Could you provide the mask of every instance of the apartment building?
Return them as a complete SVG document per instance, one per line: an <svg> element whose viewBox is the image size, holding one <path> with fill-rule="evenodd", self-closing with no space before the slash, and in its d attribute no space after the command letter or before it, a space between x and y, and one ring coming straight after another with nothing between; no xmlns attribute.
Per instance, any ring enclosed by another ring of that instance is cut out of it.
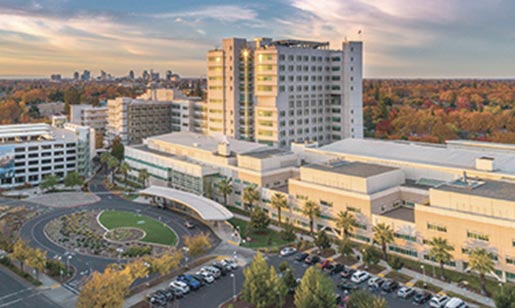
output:
<svg viewBox="0 0 515 308"><path fill-rule="evenodd" d="M283 221L289 221L297 227L309 230L309 219L302 214L302 207L308 199L320 204L321 215L314 220L314 230L323 230L335 237L342 235L335 222L338 213L348 211L358 220L350 236L360 243L372 243L373 234L372 226L382 222L390 225L394 231L395 241L387 246L390 253L438 265L429 259L429 241L436 236L446 237L455 248L452 261L445 266L456 271L466 271L468 267L468 252L475 247L484 247L495 255L496 270L491 275L503 281L515 281L515 236L515 200L515 152L513 146L500 144L454 141L444 145L360 139L347 139L320 147L313 143L294 144L290 151L228 137L180 132L148 138L143 145L126 147L126 159L134 169L133 175L136 180L138 169L149 169L152 184L166 186L201 194L220 202L225 199L217 191L217 182L225 178L232 179L233 193L228 196L228 204L243 208L242 196L245 187L255 186L260 194L259 206L273 219L277 219L277 211L270 205L273 194L282 194L288 199L289 209L282 211Z"/></svg>
<svg viewBox="0 0 515 308"><path fill-rule="evenodd" d="M57 128L44 124L20 124L16 125L6 125L0 126L0 188L7 189L27 184L38 185L46 175L53 174L62 179L68 172L76 171L83 176L91 176L91 148L94 152L94 130L87 127L65 124L64 128Z"/></svg>
<svg viewBox="0 0 515 308"><path fill-rule="evenodd" d="M81 104L79 105L70 105L70 122L76 124L83 126L87 126L94 129L97 137L96 147L99 148L103 146L103 136L105 135L107 124L107 107L95 107L92 105Z"/></svg>
<svg viewBox="0 0 515 308"><path fill-rule="evenodd" d="M346 138L362 138L362 42L343 42L340 50L329 49L329 43L292 40L274 40L267 38L260 38L250 42L245 39L231 38L223 40L221 48L209 51L207 57L208 98L207 102L208 114L207 133L212 134L223 134L237 139L248 140L286 148L293 142L315 141L322 145Z"/></svg>

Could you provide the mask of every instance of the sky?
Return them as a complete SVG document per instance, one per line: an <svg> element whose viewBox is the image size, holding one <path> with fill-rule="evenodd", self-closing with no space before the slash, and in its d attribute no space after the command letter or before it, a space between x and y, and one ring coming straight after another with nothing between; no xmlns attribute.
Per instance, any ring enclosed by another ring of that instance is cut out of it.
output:
<svg viewBox="0 0 515 308"><path fill-rule="evenodd" d="M250 39L257 37L288 38L329 41L332 48L338 49L343 40L364 40L364 77L371 78L510 78L515 76L515 0L280 0L239 1L227 0L83 0L0 0L0 76L48 76L53 73L59 73L68 78L75 71L90 70L96 77L102 69L117 76L126 75L131 68L138 76L144 69L162 72L169 69L183 76L204 76L206 51L221 45L221 39L227 37L244 37Z"/></svg>

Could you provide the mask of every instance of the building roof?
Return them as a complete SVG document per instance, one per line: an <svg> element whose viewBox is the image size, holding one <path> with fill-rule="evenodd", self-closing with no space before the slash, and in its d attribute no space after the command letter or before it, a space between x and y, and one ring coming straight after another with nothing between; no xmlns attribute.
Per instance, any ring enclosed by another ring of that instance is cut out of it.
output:
<svg viewBox="0 0 515 308"><path fill-rule="evenodd" d="M366 139L346 139L319 148L326 152L359 156L374 158L382 160L400 161L463 169L475 169L476 163L475 159L485 156L494 157L496 172L510 174L515 174L515 154L503 153L491 150L486 153L484 148L475 150L471 148L467 149L450 147L443 145L420 143L401 141L390 141Z"/></svg>
<svg viewBox="0 0 515 308"><path fill-rule="evenodd" d="M262 159L276 157L295 154L292 152L279 149L271 148L273 149L262 150L264 151L258 151L242 154L244 156L248 156L259 159Z"/></svg>
<svg viewBox="0 0 515 308"><path fill-rule="evenodd" d="M397 219L405 221L415 223L414 210L413 208L401 207L399 207L394 209L383 214L381 215L390 218Z"/></svg>
<svg viewBox="0 0 515 308"><path fill-rule="evenodd" d="M36 123L32 124L0 125L0 144L15 144L39 142L50 141L75 141L76 137L74 132L69 130L56 128L44 123ZM26 139L30 138L30 140Z"/></svg>
<svg viewBox="0 0 515 308"><path fill-rule="evenodd" d="M217 151L218 145L223 142L227 142L231 151L237 154L241 154L269 148L269 146L247 141L238 140L228 137L222 135L214 136L200 134L189 132L176 132L147 138L149 140L156 140L191 148L197 148L201 150L213 152Z"/></svg>
<svg viewBox="0 0 515 308"><path fill-rule="evenodd" d="M496 181L489 181L473 182L473 185L467 185L461 180L459 180L454 182L445 184L433 189L439 190L483 197L502 200L515 201L515 183Z"/></svg>
<svg viewBox="0 0 515 308"><path fill-rule="evenodd" d="M139 192L141 194L159 197L177 202L191 209L199 215L203 220L212 221L224 221L233 218L233 215L230 211L220 204L214 201L201 196L186 192L171 188L151 185L151 186Z"/></svg>
<svg viewBox="0 0 515 308"><path fill-rule="evenodd" d="M309 168L352 176L366 178L384 173L393 171L399 169L395 168L381 165L373 164L358 162L353 162L340 161L330 164L315 164L306 166L305 168Z"/></svg>

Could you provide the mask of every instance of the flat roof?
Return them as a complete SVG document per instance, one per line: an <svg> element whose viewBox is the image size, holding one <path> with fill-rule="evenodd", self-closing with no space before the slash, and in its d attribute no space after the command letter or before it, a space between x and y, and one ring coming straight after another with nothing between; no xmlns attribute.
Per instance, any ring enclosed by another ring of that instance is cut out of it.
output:
<svg viewBox="0 0 515 308"><path fill-rule="evenodd" d="M153 185L139 192L141 194L159 197L174 201L180 203L196 212L202 219L209 221L224 221L233 218L233 214L226 208L220 204L214 201L201 196L190 193L167 187L157 186Z"/></svg>
<svg viewBox="0 0 515 308"><path fill-rule="evenodd" d="M305 166L305 168L310 168L330 172L352 176L367 178L373 176L396 170L399 168L395 168L381 165L373 164L358 162L351 162L341 161L331 164L314 164Z"/></svg>
<svg viewBox="0 0 515 308"><path fill-rule="evenodd" d="M381 216L383 216L391 218L405 221L415 223L414 210L413 208L403 207L399 207L392 210L382 214Z"/></svg>
<svg viewBox="0 0 515 308"><path fill-rule="evenodd" d="M44 123L35 123L33 124L2 125L0 125L0 139L10 139L6 142L0 142L0 144L18 144L40 142L65 141L76 141L76 137L73 131L65 129L56 128ZM20 141L11 140L13 138L20 138ZM26 140L29 136L32 140Z"/></svg>
<svg viewBox="0 0 515 308"><path fill-rule="evenodd" d="M496 171L508 174L515 174L515 151L513 154L490 151L486 152L485 148L474 149L473 147L463 148L449 147L445 145L422 143L403 141L390 141L367 139L345 139L322 147L321 146L320 150L333 153L367 157L383 160L400 161L463 169L472 169L476 170L476 159L484 156L488 156L494 158Z"/></svg>
<svg viewBox="0 0 515 308"><path fill-rule="evenodd" d="M496 181L482 181L473 185L468 186L466 185L455 185L452 183L448 183L433 189L439 190L477 196L510 201L515 201L515 183Z"/></svg>
<svg viewBox="0 0 515 308"><path fill-rule="evenodd" d="M293 152L273 148L275 149L269 149L261 151L257 151L243 154L241 155L245 156L249 156L254 158L261 159L276 157L295 154Z"/></svg>
<svg viewBox="0 0 515 308"><path fill-rule="evenodd" d="M231 151L237 154L249 153L258 150L263 150L271 147L253 142L239 140L221 135L206 135L190 132L176 132L147 138L147 140L156 140L191 148L195 148L206 151L214 152L218 150L218 144L224 142L228 143Z"/></svg>

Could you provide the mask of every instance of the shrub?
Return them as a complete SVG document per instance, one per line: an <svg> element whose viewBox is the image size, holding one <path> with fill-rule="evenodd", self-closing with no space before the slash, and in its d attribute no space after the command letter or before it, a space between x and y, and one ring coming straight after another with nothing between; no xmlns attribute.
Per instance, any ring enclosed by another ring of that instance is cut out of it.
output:
<svg viewBox="0 0 515 308"><path fill-rule="evenodd" d="M64 274L67 274L67 270L65 264L57 260L51 259L50 259L46 261L46 263L45 267L47 271L47 274L51 276L59 276L62 270Z"/></svg>
<svg viewBox="0 0 515 308"><path fill-rule="evenodd" d="M392 269L396 270L400 270L404 265L404 264L400 258L396 256L390 256L389 259L389 264L392 268Z"/></svg>
<svg viewBox="0 0 515 308"><path fill-rule="evenodd" d="M152 247L150 246L130 246L122 255L126 257L136 257L140 256L147 255L151 254L152 250Z"/></svg>

